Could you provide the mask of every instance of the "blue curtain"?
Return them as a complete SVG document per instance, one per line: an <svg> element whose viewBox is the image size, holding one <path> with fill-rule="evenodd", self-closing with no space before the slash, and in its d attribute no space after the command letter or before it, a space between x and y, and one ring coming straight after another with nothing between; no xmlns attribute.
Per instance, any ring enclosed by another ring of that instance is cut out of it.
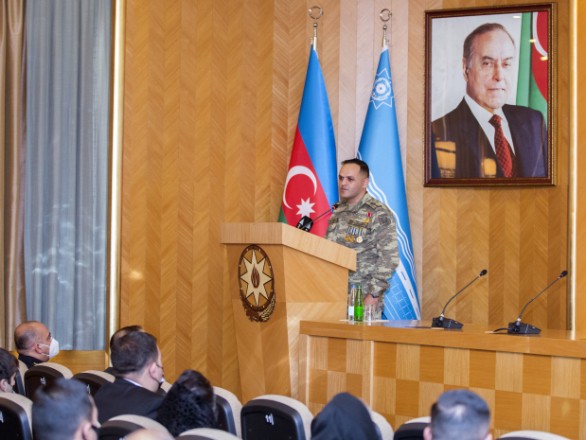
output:
<svg viewBox="0 0 586 440"><path fill-rule="evenodd" d="M107 239L110 67L110 48L112 15L111 0L35 0L26 3L26 155L24 210L25 281L28 318L44 322L65 349L87 350L104 348L105 334Z"/></svg>

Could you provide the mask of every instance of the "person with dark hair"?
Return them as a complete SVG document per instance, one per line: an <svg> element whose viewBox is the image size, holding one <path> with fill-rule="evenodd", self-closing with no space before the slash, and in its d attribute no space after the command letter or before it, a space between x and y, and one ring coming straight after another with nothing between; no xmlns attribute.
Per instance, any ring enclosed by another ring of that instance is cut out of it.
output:
<svg viewBox="0 0 586 440"><path fill-rule="evenodd" d="M139 325L131 325L120 328L116 331L111 337L109 342L110 352L112 351L112 347L115 341L129 333L134 332L140 332L144 331L143 327ZM103 371L105 372L114 375L118 374L117 373L113 366L110 366Z"/></svg>
<svg viewBox="0 0 586 440"><path fill-rule="evenodd" d="M462 64L463 73L466 84L466 93L459 105L453 110L432 122L433 154L443 151L447 142L455 147L455 170L449 170L443 177L439 168L433 170L435 177L477 178L492 177L545 177L547 169L547 132L544 116L539 112L528 107L506 104L514 82L515 42L503 25L496 23L484 23L468 35L464 42Z"/></svg>
<svg viewBox="0 0 586 440"><path fill-rule="evenodd" d="M15 328L14 335L14 340L19 360L23 362L30 368L35 365L47 361L55 356L59 353L59 342L52 335L48 328L42 323L38 321L27 321L20 324Z"/></svg>
<svg viewBox="0 0 586 440"><path fill-rule="evenodd" d="M319 414L316 415L311 424L311 440L377 440L379 437L376 427L370 416L368 409L362 401L348 393L339 393L330 400Z"/></svg>
<svg viewBox="0 0 586 440"><path fill-rule="evenodd" d="M194 370L185 370L173 384L157 412L156 420L164 426L172 435L177 436L181 433L190 429L201 428L215 428L217 416L214 389L206 377Z"/></svg>
<svg viewBox="0 0 586 440"><path fill-rule="evenodd" d="M349 273L349 284L361 283L363 289L365 305L372 304L376 306L375 319L380 319L383 309L384 294L390 286L389 281L399 263L398 246L395 220L388 207L370 195L367 191L370 176L368 166L364 161L357 159L350 159L342 162L338 178L338 183L340 202L336 205L333 213L329 220L328 227L325 238L355 250L356 254L356 271Z"/></svg>
<svg viewBox="0 0 586 440"><path fill-rule="evenodd" d="M431 407L431 421L430 426L426 427L424 433L425 440L448 440L455 439L478 440L492 440L492 435L490 429L490 410L486 402L478 395L468 390L461 389L444 392L439 398Z"/></svg>
<svg viewBox="0 0 586 440"><path fill-rule="evenodd" d="M12 393L15 385L16 378L16 374L19 368L18 360L9 352L2 348L0 348L0 392L5 392Z"/></svg>
<svg viewBox="0 0 586 440"><path fill-rule="evenodd" d="M61 440L65 439L80 440L94 440L98 438L97 433L99 426L96 407L84 384L74 379L60 378L35 392L32 408L32 428L36 440Z"/></svg>
<svg viewBox="0 0 586 440"><path fill-rule="evenodd" d="M145 416L154 419L157 411L164 397L157 393L159 386L164 380L164 372L161 353L157 345L156 337L146 332L131 332L114 341L111 353L112 364L118 375L114 382L103 385L96 393L95 400L98 409L100 422L103 422L115 416L123 414L133 414Z"/></svg>

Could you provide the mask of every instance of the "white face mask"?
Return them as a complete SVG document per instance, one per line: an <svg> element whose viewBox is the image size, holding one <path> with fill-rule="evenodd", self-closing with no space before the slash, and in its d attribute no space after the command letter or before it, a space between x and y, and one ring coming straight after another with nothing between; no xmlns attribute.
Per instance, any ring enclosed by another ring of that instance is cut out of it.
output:
<svg viewBox="0 0 586 440"><path fill-rule="evenodd" d="M43 344L38 344L41 345L48 346L49 348L49 352L50 353L46 354L50 359L56 356L59 352L59 341L54 338L52 338L50 344L51 345Z"/></svg>

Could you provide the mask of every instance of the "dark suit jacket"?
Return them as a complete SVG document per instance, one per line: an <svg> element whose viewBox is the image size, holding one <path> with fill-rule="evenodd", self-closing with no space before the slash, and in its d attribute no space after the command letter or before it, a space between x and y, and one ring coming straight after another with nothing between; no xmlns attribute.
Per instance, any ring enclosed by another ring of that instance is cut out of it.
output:
<svg viewBox="0 0 586 440"><path fill-rule="evenodd" d="M154 419L157 411L163 400L164 396L158 394L136 385L122 378L118 377L113 383L109 383L104 385L99 389L94 398L98 411L98 417L100 424L113 417L124 414L132 414L144 416Z"/></svg>
<svg viewBox="0 0 586 440"><path fill-rule="evenodd" d="M503 177L502 171L498 165L495 154L485 134L464 99L455 109L432 123L432 131L433 141L453 141L456 145L456 178L483 178L482 165L484 158L492 158L497 164L497 177ZM544 118L540 112L527 107L511 105L504 105L502 109L507 119L511 133L515 152L516 177L546 177L547 165L547 136ZM442 177L435 174L439 170L431 170L434 178Z"/></svg>

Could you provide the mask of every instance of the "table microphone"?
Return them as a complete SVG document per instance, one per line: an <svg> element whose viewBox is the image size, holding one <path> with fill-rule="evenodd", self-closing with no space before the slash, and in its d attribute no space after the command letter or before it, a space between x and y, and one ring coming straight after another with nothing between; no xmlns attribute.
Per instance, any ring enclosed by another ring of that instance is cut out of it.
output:
<svg viewBox="0 0 586 440"><path fill-rule="evenodd" d="M319 220L321 218L329 213L330 213L337 208L338 204L334 204L331 208L319 215L314 219L312 219L308 216L302 216L300 220L298 222L296 226L296 228L300 229L306 232L310 231L315 221Z"/></svg>
<svg viewBox="0 0 586 440"><path fill-rule="evenodd" d="M509 334L538 334L542 331L540 329L530 324L524 323L521 320L524 312L528 305L531 303L552 286L558 281L563 278L568 274L567 270L563 270L558 277L553 280L549 285L536 295L528 302L525 305L522 309L516 321L508 323L507 332Z"/></svg>
<svg viewBox="0 0 586 440"><path fill-rule="evenodd" d="M457 296L478 279L486 275L488 271L484 268L477 276L455 294L449 300L445 305L439 317L432 318L432 327L441 327L445 329L461 329L463 326L463 324L455 320L447 318L443 318L447 307Z"/></svg>

